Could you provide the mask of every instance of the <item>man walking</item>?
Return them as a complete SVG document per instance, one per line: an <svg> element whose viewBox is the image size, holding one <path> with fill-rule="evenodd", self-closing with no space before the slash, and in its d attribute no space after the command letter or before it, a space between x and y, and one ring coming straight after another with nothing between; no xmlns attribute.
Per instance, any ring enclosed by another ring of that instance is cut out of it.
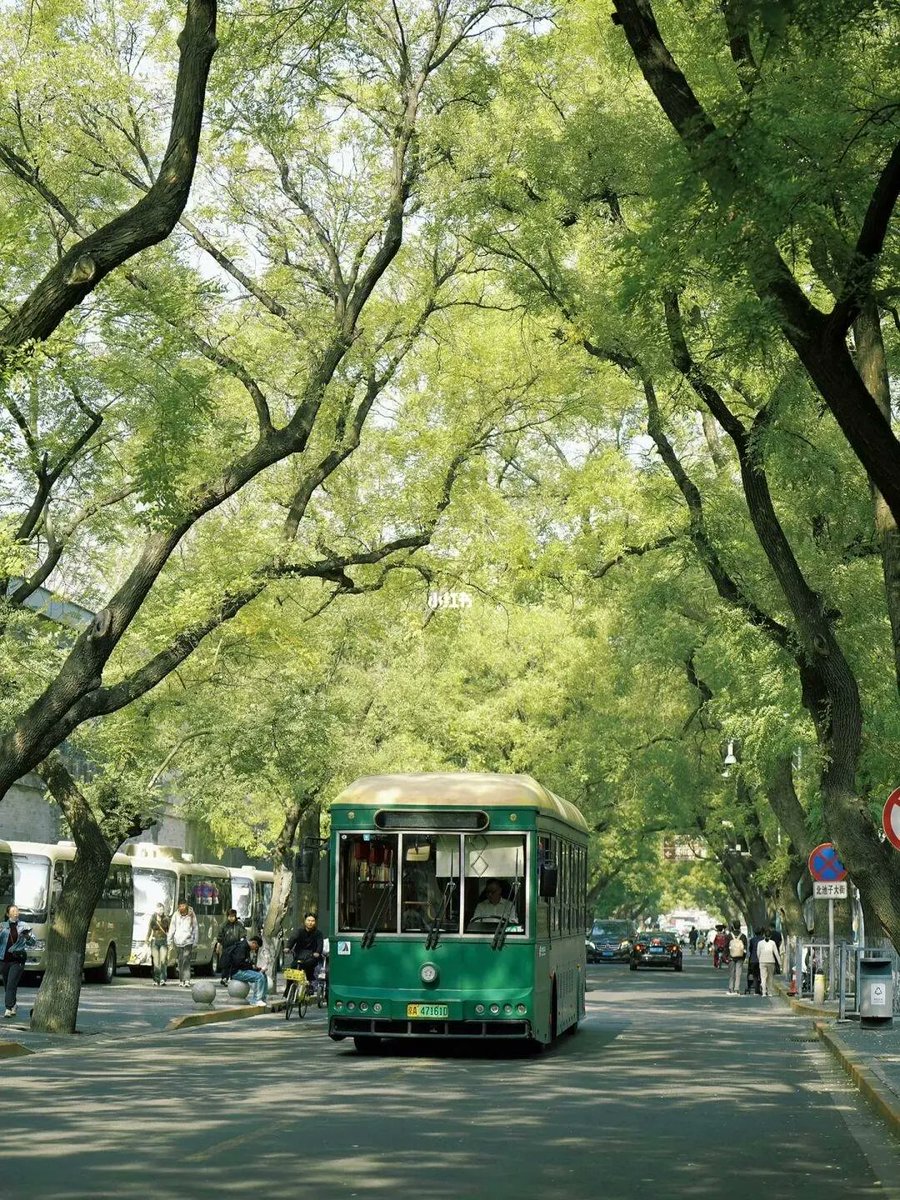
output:
<svg viewBox="0 0 900 1200"><path fill-rule="evenodd" d="M178 970L181 988L190 988L191 976L191 957L199 941L199 931L196 915L186 901L181 900L169 926L169 944L174 946L176 950Z"/></svg>
<svg viewBox="0 0 900 1200"><path fill-rule="evenodd" d="M757 956L759 964L761 987L761 995L770 997L773 993L773 983L776 966L780 971L781 965L781 958L777 944L772 938L772 933L771 929L766 929L757 947Z"/></svg>

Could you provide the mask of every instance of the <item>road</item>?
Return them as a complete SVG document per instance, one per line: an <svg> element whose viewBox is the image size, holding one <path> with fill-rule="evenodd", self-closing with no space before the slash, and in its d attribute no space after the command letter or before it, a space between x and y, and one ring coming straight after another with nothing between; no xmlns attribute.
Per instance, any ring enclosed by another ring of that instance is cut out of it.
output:
<svg viewBox="0 0 900 1200"><path fill-rule="evenodd" d="M726 978L706 961L688 959L684 974L631 972L618 966L589 967L589 1015L581 1029L541 1056L523 1057L511 1049L399 1043L380 1057L357 1056L350 1041L333 1045L324 1035L323 1015L312 1010L303 1022L274 1015L177 1033L95 1038L2 1063L4 1112L12 1135L5 1141L0 1192L4 1199L70 1197L293 1197L308 1193L322 1200L352 1197L477 1198L506 1200L555 1195L577 1200L685 1197L759 1200L760 1196L829 1200L900 1196L898 1146L809 1035L809 1025L777 1000L725 995Z"/></svg>

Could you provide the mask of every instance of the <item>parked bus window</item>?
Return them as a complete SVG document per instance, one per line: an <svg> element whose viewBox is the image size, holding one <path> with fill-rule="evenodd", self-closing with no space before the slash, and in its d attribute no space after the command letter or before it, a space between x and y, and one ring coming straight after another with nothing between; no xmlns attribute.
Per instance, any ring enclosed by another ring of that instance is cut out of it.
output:
<svg viewBox="0 0 900 1200"><path fill-rule="evenodd" d="M0 903L5 911L6 907L14 902L14 875L12 854L7 851L0 851Z"/></svg>
<svg viewBox="0 0 900 1200"><path fill-rule="evenodd" d="M144 939L150 915L155 909L156 903L162 903L166 914L171 915L175 908L177 879L174 871L136 867L133 871L135 927Z"/></svg>
<svg viewBox="0 0 900 1200"><path fill-rule="evenodd" d="M243 876L232 876L232 905L235 909L239 920L245 924L249 924L253 916L253 894L254 884L251 878Z"/></svg>
<svg viewBox="0 0 900 1200"><path fill-rule="evenodd" d="M16 853L12 856L14 860L15 890L15 901L19 909L21 920L28 922L46 922L50 879L50 859L42 855Z"/></svg>

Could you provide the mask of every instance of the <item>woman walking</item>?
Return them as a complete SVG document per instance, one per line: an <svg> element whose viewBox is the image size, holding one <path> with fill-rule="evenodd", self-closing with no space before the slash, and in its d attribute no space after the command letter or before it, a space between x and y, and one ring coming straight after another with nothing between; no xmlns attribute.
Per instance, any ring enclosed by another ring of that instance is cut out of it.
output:
<svg viewBox="0 0 900 1200"><path fill-rule="evenodd" d="M152 977L156 986L164 986L167 980L168 968L168 937L170 922L162 903L157 903L155 910L150 919L147 935L147 941L150 951L152 970Z"/></svg>
<svg viewBox="0 0 900 1200"><path fill-rule="evenodd" d="M4 920L0 925L0 975L5 991L5 1018L17 1016L17 989L24 970L27 957L27 948L36 944L29 927L19 924L19 909L13 904L6 907Z"/></svg>

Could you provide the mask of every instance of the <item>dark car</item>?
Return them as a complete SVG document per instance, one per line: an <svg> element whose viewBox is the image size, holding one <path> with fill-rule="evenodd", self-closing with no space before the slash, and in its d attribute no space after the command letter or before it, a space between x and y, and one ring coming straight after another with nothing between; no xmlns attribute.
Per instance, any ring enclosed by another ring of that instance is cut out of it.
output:
<svg viewBox="0 0 900 1200"><path fill-rule="evenodd" d="M631 948L630 959L630 969L635 972L640 966L673 968L677 972L681 972L683 968L682 951L677 933L671 931L651 930L637 934Z"/></svg>
<svg viewBox="0 0 900 1200"><path fill-rule="evenodd" d="M586 939L586 955L588 963L605 962L629 962L634 931L634 927L628 920L609 919L596 921Z"/></svg>

